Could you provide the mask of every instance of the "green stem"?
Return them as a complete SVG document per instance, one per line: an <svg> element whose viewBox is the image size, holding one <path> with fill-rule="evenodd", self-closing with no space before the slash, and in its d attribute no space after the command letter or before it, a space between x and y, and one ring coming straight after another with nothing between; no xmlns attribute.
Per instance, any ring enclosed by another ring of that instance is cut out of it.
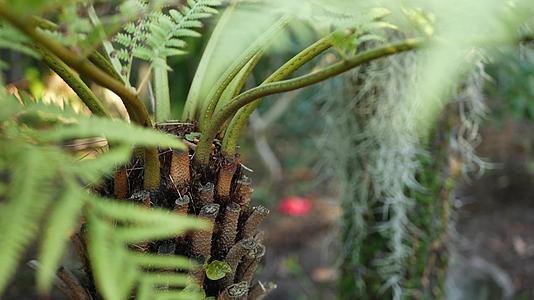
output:
<svg viewBox="0 0 534 300"><path fill-rule="evenodd" d="M239 94L253 70L263 55L265 51L260 51L244 66L236 76L232 82L230 83L221 96L216 107L215 111L218 111L232 99Z"/></svg>
<svg viewBox="0 0 534 300"><path fill-rule="evenodd" d="M105 57L97 51L93 51L89 56L89 60L94 64L103 70L111 76L120 81L124 81L123 80L119 73L115 69L111 62ZM54 31L58 31L60 29L59 25L52 22L43 18L34 16L33 18L34 26L44 30Z"/></svg>
<svg viewBox="0 0 534 300"><path fill-rule="evenodd" d="M122 82L128 86L130 83L126 81L124 77L121 74L122 67L120 62L118 58L111 55L115 50L111 42L107 39L106 34L102 34L102 45L106 53L108 59L106 60L113 70L111 74L116 74L112 77L114 77ZM88 15L93 25L97 26L101 26L102 24L95 10L93 5L89 5L88 10ZM97 64L94 61L92 62Z"/></svg>
<svg viewBox="0 0 534 300"><path fill-rule="evenodd" d="M123 78L121 76L115 69L108 59L98 51L95 51L89 55L89 60L98 67L104 71L115 79L121 82L123 82Z"/></svg>
<svg viewBox="0 0 534 300"><path fill-rule="evenodd" d="M33 27L34 20L30 17L19 15L9 9L5 3L0 3L0 17L7 21L24 33L41 46L49 51L69 66L80 74L86 76L98 84L109 89L115 93L122 99L129 114L132 120L146 127L152 127L152 122L146 108L136 94L135 94L121 82L115 79L89 61L84 59L80 59L77 55L62 45L56 42L48 37L41 34Z"/></svg>
<svg viewBox="0 0 534 300"><path fill-rule="evenodd" d="M164 122L168 120L170 116L170 96L169 87L167 66L166 62L166 58L158 58L159 62L153 66L154 72L154 84L156 104L155 107L155 114L156 122Z"/></svg>
<svg viewBox="0 0 534 300"><path fill-rule="evenodd" d="M74 53L62 45L47 37L39 33L34 26L35 20L30 17L20 15L10 10L6 3L0 2L0 17L4 19L28 36L43 48L47 50L80 74L86 76L98 84L112 91L121 98L132 120L141 125L147 127L152 127L152 122L147 111L145 106L135 93L120 81L114 78L86 59L81 59ZM159 164L159 158L155 149L145 149L145 166L151 166L144 169L145 185L149 184L148 188L152 188L158 184L160 179Z"/></svg>
<svg viewBox="0 0 534 300"><path fill-rule="evenodd" d="M275 36L286 27L289 21L288 17L284 16L275 23L260 37L248 48L240 56L226 71L215 85L209 94L207 100L204 104L201 110L201 117L199 125L202 132L208 125L222 94L235 77L246 64L257 54L263 52L268 45L273 41Z"/></svg>
<svg viewBox="0 0 534 300"><path fill-rule="evenodd" d="M331 39L333 34L327 35L329 36L324 37L308 47L289 60L266 79L260 86L273 82L282 80L286 78L303 65L311 60L332 46ZM252 113L259 105L261 103L261 99L257 99L259 100L251 103L240 109L232 119L223 139L222 148L222 152L231 157L235 154L238 139L248 119Z"/></svg>
<svg viewBox="0 0 534 300"><path fill-rule="evenodd" d="M33 47L41 56L45 63L67 83L79 97L92 113L96 115L110 118L111 116L105 107L101 104L99 99L95 96L88 86L82 81L78 75L74 72L62 61L48 51L39 46L35 45Z"/></svg>
<svg viewBox="0 0 534 300"><path fill-rule="evenodd" d="M366 63L379 58L411 50L421 46L423 40L419 39L407 39L401 42L389 44L364 52L346 60L339 62L319 71L292 79L268 84L251 89L243 93L236 97L215 114L210 123L210 126L203 131L200 141L197 146L195 157L195 161L202 166L208 165L211 149L211 145L220 127L242 107L260 98L270 95L294 90L315 84L343 73L362 64Z"/></svg>

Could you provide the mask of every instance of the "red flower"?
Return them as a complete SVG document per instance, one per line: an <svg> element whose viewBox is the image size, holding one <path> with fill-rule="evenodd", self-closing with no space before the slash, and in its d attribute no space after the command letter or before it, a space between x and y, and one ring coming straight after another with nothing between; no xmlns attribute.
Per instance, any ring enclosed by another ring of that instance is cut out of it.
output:
<svg viewBox="0 0 534 300"><path fill-rule="evenodd" d="M280 202L279 207L280 212L286 215L293 216L305 216L309 214L311 210L311 201L307 198L295 196L291 196L285 198Z"/></svg>

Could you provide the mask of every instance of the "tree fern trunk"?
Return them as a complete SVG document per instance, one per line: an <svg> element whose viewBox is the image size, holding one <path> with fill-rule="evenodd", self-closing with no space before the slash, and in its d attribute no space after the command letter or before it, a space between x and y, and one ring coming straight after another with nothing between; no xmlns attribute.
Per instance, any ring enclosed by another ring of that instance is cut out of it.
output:
<svg viewBox="0 0 534 300"><path fill-rule="evenodd" d="M171 149L159 149L161 184L155 189L148 191L143 190L143 163L141 159L134 157L128 166L118 169L114 177L106 182L99 190L104 196L120 198L124 201L135 202L147 208L158 207L167 209L178 215L193 215L210 221L214 225L210 230L194 231L174 239L146 242L131 246L141 251L155 253L162 255L179 255L188 257L199 263L199 267L190 272L191 279L205 291L207 296L220 297L216 299L261 299L273 288L272 284L263 284L253 279L254 275L264 256L263 235L257 228L270 211L262 206L251 207L251 181L243 173L238 160L224 158L218 145L214 145L209 166L205 168L195 165L191 161L194 150L183 152ZM188 134L197 130L193 124L178 123L166 124L158 124L159 129L183 138ZM91 292L94 299L103 299L96 292L91 274L87 273L89 278L85 288ZM211 263L220 266L220 262L228 268L221 278L215 278L213 274L218 272L217 266L211 267ZM233 172L229 175L225 163L230 161L234 164ZM82 238L79 248L81 257L86 256Z"/></svg>

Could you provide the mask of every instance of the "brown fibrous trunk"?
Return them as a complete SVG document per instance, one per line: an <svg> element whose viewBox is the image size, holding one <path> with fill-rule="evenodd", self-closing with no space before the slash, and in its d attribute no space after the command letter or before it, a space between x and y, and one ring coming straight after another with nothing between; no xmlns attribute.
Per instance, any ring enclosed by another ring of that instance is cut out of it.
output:
<svg viewBox="0 0 534 300"><path fill-rule="evenodd" d="M103 196L116 198L143 206L149 209L153 207L166 209L177 215L187 215L206 219L213 225L209 229L192 231L168 240L147 242L140 245L132 245L132 249L165 255L180 255L189 257L200 265L189 273L193 280L204 288L207 296L213 296L219 299L261 299L270 289L258 283L253 285L254 273L265 252L262 233L258 231L258 227L270 211L263 206L249 207L252 197L252 181L244 175L237 156L230 158L226 157L221 153L219 145L214 144L210 164L206 166L195 165L190 159L194 154L195 144L188 142L189 150L163 149L158 150L160 165L160 180L143 178L143 160L138 157L133 159L128 165L117 170L112 179L103 183L98 190ZM221 279L212 282L206 275L203 267L215 259L223 261L230 265L231 272ZM158 124L158 129L175 135L179 138L197 130L194 125L181 123ZM84 268L90 280L82 281L93 299L102 299L95 290L88 262L84 261ZM83 260L87 260L86 245L80 234L75 240L78 251Z"/></svg>

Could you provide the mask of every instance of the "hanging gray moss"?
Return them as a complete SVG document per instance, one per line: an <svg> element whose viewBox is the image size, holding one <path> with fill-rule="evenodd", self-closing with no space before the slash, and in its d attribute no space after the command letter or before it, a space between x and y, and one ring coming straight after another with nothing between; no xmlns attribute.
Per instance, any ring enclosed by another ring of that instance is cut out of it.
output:
<svg viewBox="0 0 534 300"><path fill-rule="evenodd" d="M474 153L473 147L477 144L479 123L486 109L480 94L483 80L483 69L477 69L457 91L442 117L431 122L421 122L420 116L434 115L444 108L432 101L427 102L417 97L418 70L417 61L422 58L416 53L407 53L374 62L324 86L323 94L328 95L329 101L324 101L323 112L327 125L319 144L328 170L337 180L343 214L340 226L341 250L339 292L341 299L401 299L405 298L428 299L442 298L447 264L447 244L451 215L451 200L454 184L463 174L479 170L482 162Z"/></svg>

